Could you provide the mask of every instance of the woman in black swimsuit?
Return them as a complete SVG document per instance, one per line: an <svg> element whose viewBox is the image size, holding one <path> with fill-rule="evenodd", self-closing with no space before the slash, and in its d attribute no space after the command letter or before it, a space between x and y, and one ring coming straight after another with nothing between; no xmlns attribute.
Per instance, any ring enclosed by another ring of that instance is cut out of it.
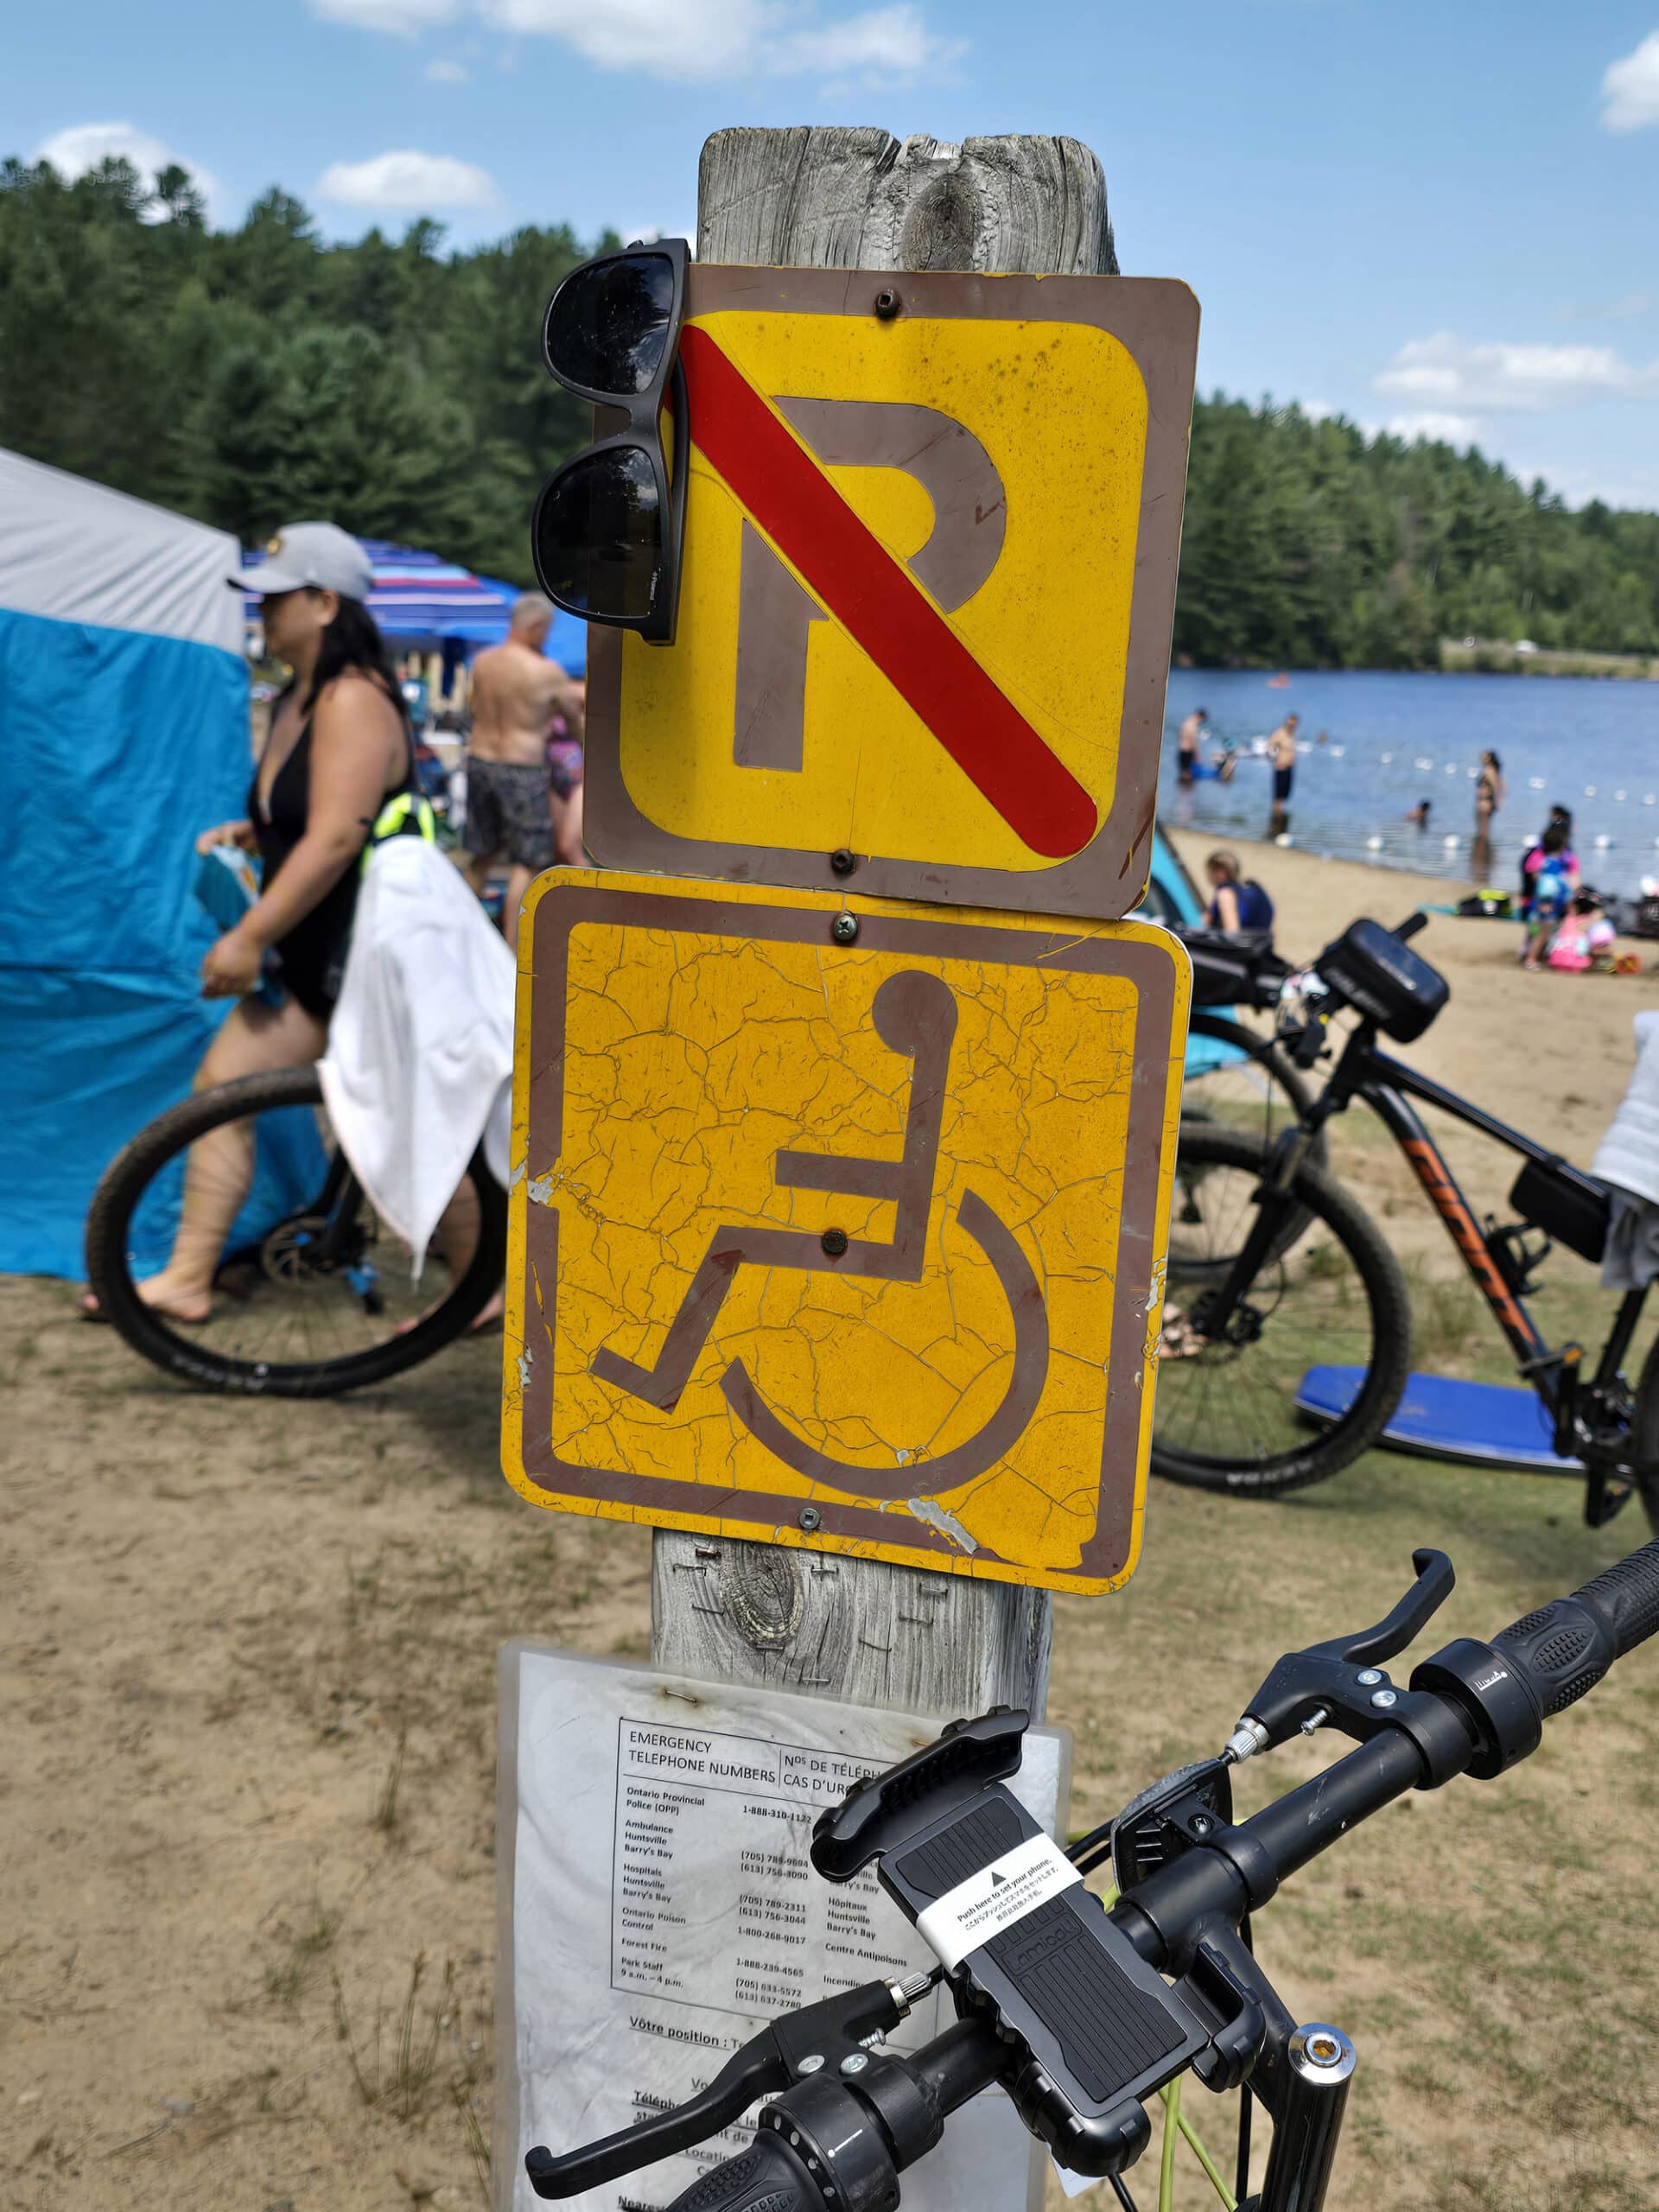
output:
<svg viewBox="0 0 1659 2212"><path fill-rule="evenodd" d="M414 786L413 749L399 694L378 631L363 602L373 582L371 565L354 539L329 524L294 524L272 541L265 563L230 581L261 594L266 649L293 671L277 702L250 791L248 818L217 826L196 840L199 853L229 842L261 855L263 893L244 919L209 949L202 963L202 995L238 998L200 1067L194 1087L200 1090L256 1072L306 1065L321 1057L344 967L365 845L386 799ZM211 1309L213 1277L252 1173L247 1131L232 1123L193 1146L180 1224L168 1266L140 1286L143 1297L181 1320L205 1319Z"/></svg>

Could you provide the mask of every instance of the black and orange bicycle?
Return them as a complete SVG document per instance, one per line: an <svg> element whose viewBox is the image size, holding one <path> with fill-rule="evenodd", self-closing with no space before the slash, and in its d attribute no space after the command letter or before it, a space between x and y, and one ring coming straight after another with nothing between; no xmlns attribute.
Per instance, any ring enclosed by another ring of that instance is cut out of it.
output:
<svg viewBox="0 0 1659 2212"><path fill-rule="evenodd" d="M1410 1375L1411 1318L1407 1282L1379 1227L1319 1161L1326 1125L1357 1099L1370 1107L1403 1154L1498 1325L1541 1408L1539 1464L1584 1483L1586 1520L1599 1526L1638 1491L1659 1534L1659 1340L1650 1349L1634 1386L1624 1376L1646 1294L1625 1294L1593 1368L1578 1343L1548 1344L1527 1306L1539 1267L1555 1244L1598 1262L1606 1239L1611 1198L1607 1187L1522 1134L1379 1048L1379 1034L1405 1044L1422 1035L1449 996L1445 979L1408 945L1426 918L1419 915L1395 931L1361 919L1281 989L1274 1042L1255 1038L1256 1048L1306 1074L1331 1048L1329 1023L1344 1011L1357 1016L1322 1089L1273 1135L1184 1119L1179 1139L1153 1453L1154 1471L1177 1482L1239 1494L1274 1495L1323 1480L1357 1459L1392 1423ZM1509 1198L1515 1221L1479 1223L1413 1102L1430 1105L1520 1156L1522 1164Z"/></svg>

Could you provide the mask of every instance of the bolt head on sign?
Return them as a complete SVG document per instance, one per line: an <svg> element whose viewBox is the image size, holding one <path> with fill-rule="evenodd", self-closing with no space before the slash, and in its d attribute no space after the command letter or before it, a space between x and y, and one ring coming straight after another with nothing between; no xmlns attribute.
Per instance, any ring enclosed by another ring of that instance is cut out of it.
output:
<svg viewBox="0 0 1659 2212"><path fill-rule="evenodd" d="M843 883L881 895L1110 918L1135 907L1148 874L1196 354L1198 303L1181 283L1131 278L698 267L691 270L681 352L689 394L690 469L677 642L664 649L596 626L590 634L585 836L603 864L801 887Z"/></svg>
<svg viewBox="0 0 1659 2212"><path fill-rule="evenodd" d="M1077 924L809 892L570 870L540 878L522 917L503 1430L504 1468L526 1498L549 1507L1094 1593L1123 1582L1137 1556L1189 990L1186 953L1166 931L1142 922ZM834 926L849 912L860 925L849 942Z"/></svg>

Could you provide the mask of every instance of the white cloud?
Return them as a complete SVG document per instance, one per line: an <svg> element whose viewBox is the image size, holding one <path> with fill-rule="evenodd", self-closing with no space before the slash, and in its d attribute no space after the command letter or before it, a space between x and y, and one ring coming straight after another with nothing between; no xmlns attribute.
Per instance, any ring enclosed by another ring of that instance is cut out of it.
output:
<svg viewBox="0 0 1659 2212"><path fill-rule="evenodd" d="M1410 442L1422 440L1460 445L1472 443L1479 435L1480 425L1476 416L1430 410L1398 415L1389 419L1383 427L1389 435Z"/></svg>
<svg viewBox="0 0 1659 2212"><path fill-rule="evenodd" d="M1601 88L1604 99L1602 124L1608 130L1626 131L1659 124L1659 30L1649 34L1630 54L1612 63L1604 73Z"/></svg>
<svg viewBox="0 0 1659 2212"><path fill-rule="evenodd" d="M709 81L736 76L878 75L889 85L951 60L963 46L934 35L914 0L897 0L839 18L820 19L814 0L309 0L314 14L394 35L412 36L454 20L466 5L497 29L515 35L555 38L601 69L637 70L674 81ZM442 81L459 81L440 63L427 72Z"/></svg>
<svg viewBox="0 0 1659 2212"><path fill-rule="evenodd" d="M1532 412L1607 397L1659 398L1659 361L1633 365L1611 347L1539 344L1474 343L1448 331L1404 345L1374 384L1380 393L1435 412L1487 410Z"/></svg>
<svg viewBox="0 0 1659 2212"><path fill-rule="evenodd" d="M343 22L359 28L410 38L448 22L459 12L459 0L309 0L312 12L323 19Z"/></svg>
<svg viewBox="0 0 1659 2212"><path fill-rule="evenodd" d="M500 197L493 180L483 168L451 156L405 150L388 152L357 164L337 162L327 168L315 189L326 200L362 208L429 213L440 208L484 207L496 204Z"/></svg>
<svg viewBox="0 0 1659 2212"><path fill-rule="evenodd" d="M918 8L903 3L874 10L837 22L819 26L802 26L784 35L766 56L764 65L774 73L826 73L855 71L879 71L915 75L929 65L963 50L960 42L949 46L929 32Z"/></svg>
<svg viewBox="0 0 1659 2212"><path fill-rule="evenodd" d="M463 64L452 59L440 58L428 62L424 73L428 80L436 83L449 84L463 84L470 81L470 73Z"/></svg>
<svg viewBox="0 0 1659 2212"><path fill-rule="evenodd" d="M210 171L175 153L154 137L125 122L89 124L60 130L38 147L33 159L50 163L64 178L72 181L111 157L125 158L151 183L162 169L175 162L187 169L213 211L220 199L220 188Z"/></svg>

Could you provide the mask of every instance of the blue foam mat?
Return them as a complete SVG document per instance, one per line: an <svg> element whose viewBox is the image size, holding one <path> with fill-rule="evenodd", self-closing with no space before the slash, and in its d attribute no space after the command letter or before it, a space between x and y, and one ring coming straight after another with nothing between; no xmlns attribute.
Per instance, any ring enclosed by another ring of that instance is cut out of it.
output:
<svg viewBox="0 0 1659 2212"><path fill-rule="evenodd" d="M1482 1465L1580 1476L1585 1471L1578 1459L1560 1457L1553 1448L1551 1427L1535 1393L1523 1387L1414 1373L1380 1441L1397 1450ZM1356 1366L1323 1365L1311 1368L1303 1378L1296 1400L1298 1409L1315 1421L1330 1421L1344 1413L1357 1395L1364 1370Z"/></svg>

